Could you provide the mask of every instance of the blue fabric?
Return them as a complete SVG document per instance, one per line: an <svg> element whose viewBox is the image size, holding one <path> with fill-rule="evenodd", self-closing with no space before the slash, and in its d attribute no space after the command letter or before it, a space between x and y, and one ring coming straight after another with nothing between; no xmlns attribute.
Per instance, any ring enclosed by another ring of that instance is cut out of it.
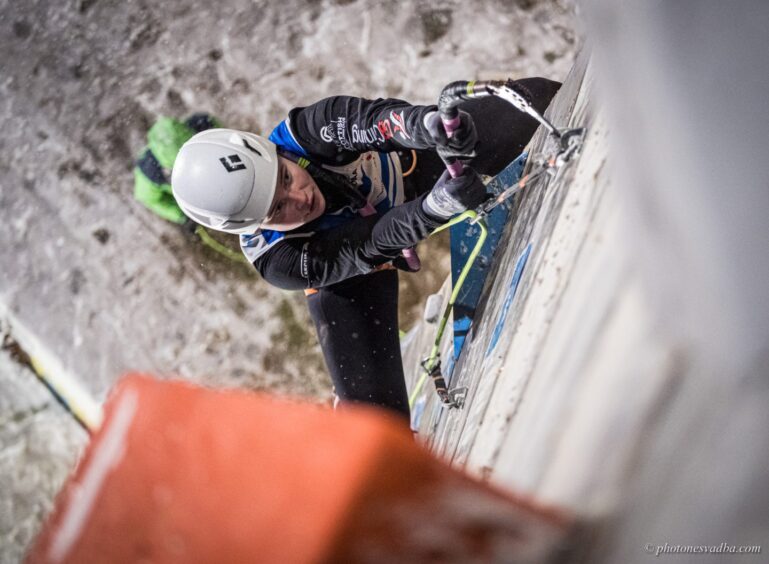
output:
<svg viewBox="0 0 769 564"><path fill-rule="evenodd" d="M394 193L391 193L390 188L390 175L389 162L388 156L384 153L378 153L381 168L382 172L382 182L384 187L387 192L388 199L392 202L396 201L395 200Z"/></svg>
<svg viewBox="0 0 769 564"><path fill-rule="evenodd" d="M352 219L359 217L359 214L348 207L346 207L336 213L332 214L325 214L309 224L303 226L303 229L314 232L323 231L335 228L348 222Z"/></svg>
<svg viewBox="0 0 769 564"><path fill-rule="evenodd" d="M265 241L269 244L271 244L279 240L285 236L286 233L272 230L261 230L261 234Z"/></svg>
<svg viewBox="0 0 769 564"><path fill-rule="evenodd" d="M361 170L361 185L357 188L363 196L368 197L371 191L372 187L372 183L370 177Z"/></svg>
<svg viewBox="0 0 769 564"><path fill-rule="evenodd" d="M289 129L286 120L283 120L278 126L274 128L268 139L280 148L287 150L304 157L308 157L308 153L300 146L294 138Z"/></svg>

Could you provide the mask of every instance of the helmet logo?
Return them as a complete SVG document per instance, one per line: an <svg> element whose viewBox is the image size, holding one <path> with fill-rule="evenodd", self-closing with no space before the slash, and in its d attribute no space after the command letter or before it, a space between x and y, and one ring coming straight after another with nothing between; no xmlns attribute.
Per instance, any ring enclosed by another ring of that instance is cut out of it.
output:
<svg viewBox="0 0 769 564"><path fill-rule="evenodd" d="M242 163L242 162L238 155L234 154L227 157L223 157L219 159L225 168L229 173L237 171L246 169L246 165Z"/></svg>

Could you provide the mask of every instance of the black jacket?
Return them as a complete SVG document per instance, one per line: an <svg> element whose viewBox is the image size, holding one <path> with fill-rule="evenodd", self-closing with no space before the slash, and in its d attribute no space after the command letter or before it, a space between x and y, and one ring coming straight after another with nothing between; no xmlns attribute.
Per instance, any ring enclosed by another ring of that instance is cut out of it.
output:
<svg viewBox="0 0 769 564"><path fill-rule="evenodd" d="M325 217L287 233L261 231L254 235L240 236L244 252L266 281L285 289L319 288L367 273L399 256L402 249L414 246L443 222L424 213L421 203L424 196L408 201L404 195L402 178L391 178L401 174L395 151L406 149L430 149L435 145L422 122L428 113L436 110L435 106L414 106L397 99L370 100L336 95L306 107L293 109L286 120L276 128L270 138L280 146L327 167L341 167L343 173L371 200L377 183L382 185L379 203L373 202L380 214L364 218L347 210L347 217ZM370 178L372 171L364 167L377 158L381 178Z"/></svg>

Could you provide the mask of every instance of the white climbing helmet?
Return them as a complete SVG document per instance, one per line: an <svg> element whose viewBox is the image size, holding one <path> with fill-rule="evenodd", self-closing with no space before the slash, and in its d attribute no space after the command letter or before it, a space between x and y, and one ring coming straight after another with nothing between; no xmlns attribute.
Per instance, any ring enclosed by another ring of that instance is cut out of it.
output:
<svg viewBox="0 0 769 564"><path fill-rule="evenodd" d="M187 216L201 225L220 231L237 234L253 232L266 217L271 207L277 182L278 166L277 148L272 142L255 134L229 129L210 129L196 134L181 147L173 167L171 181L174 196L178 204Z"/></svg>

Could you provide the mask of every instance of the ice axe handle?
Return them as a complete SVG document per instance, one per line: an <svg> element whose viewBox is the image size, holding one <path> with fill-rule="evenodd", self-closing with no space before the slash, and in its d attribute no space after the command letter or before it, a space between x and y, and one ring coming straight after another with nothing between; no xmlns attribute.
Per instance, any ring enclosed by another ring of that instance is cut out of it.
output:
<svg viewBox="0 0 769 564"><path fill-rule="evenodd" d="M452 178L456 178L460 176L464 173L464 164L460 161L454 158L443 159L448 171Z"/></svg>
<svg viewBox="0 0 769 564"><path fill-rule="evenodd" d="M450 139L453 135L454 131L460 127L461 121L459 114L456 108L452 108L456 114L455 117L444 117L442 114L442 122L448 138Z"/></svg>
<svg viewBox="0 0 769 564"><path fill-rule="evenodd" d="M442 91L438 105L441 118L446 134L449 139L453 136L455 130L459 128L461 120L457 105L462 98L456 94L465 90L467 82L456 82L449 85ZM452 178L456 178L462 174L464 170L464 166L462 162L455 158L450 157L443 160Z"/></svg>
<svg viewBox="0 0 769 564"><path fill-rule="evenodd" d="M421 262L418 255L413 247L401 250L401 253L410 269L415 272L421 270Z"/></svg>
<svg viewBox="0 0 769 564"><path fill-rule="evenodd" d="M473 89L474 82L462 81L458 81L445 86L439 97L438 104L438 108L444 128L449 139L451 138L456 129L458 129L461 123L459 111L457 106L464 100L468 100L479 95ZM464 170L464 166L462 162L455 158L443 158L444 162L451 176L455 178L461 175ZM487 94L484 91L482 95Z"/></svg>
<svg viewBox="0 0 769 564"><path fill-rule="evenodd" d="M456 108L452 106L451 110L456 114L455 117L446 118L444 112L441 112L441 119L448 138L451 138L454 132L460 126L460 117ZM449 157L447 158L443 158L445 164L452 178L455 178L462 175L464 171L464 166L462 162L455 158Z"/></svg>

